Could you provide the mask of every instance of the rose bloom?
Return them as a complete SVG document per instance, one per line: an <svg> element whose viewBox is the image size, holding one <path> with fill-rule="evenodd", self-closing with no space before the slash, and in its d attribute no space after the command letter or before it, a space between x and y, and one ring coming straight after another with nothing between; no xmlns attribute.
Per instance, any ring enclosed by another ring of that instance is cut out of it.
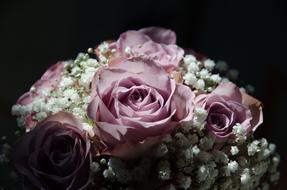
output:
<svg viewBox="0 0 287 190"><path fill-rule="evenodd" d="M36 83L34 83L32 87L35 89L29 91L25 93L17 100L16 104L21 105L26 105L30 104L38 98L46 96L44 95L43 94L43 90L48 89L53 89L58 88L59 83L61 79L61 75L64 70L64 62L59 62L48 68L48 69ZM33 120L33 116L34 112L25 117L26 123L25 128L32 128L36 123L37 122Z"/></svg>
<svg viewBox="0 0 287 190"><path fill-rule="evenodd" d="M207 120L207 129L215 138L217 142L223 142L235 136L232 131L235 124L239 123L243 127L245 131L245 135L247 135L253 131L263 122L262 105L259 101L243 92L242 93L237 86L232 83L228 82L229 83L221 83L214 91L209 94L202 94L196 97L195 101L196 106L203 107L208 113Z"/></svg>
<svg viewBox="0 0 287 190"><path fill-rule="evenodd" d="M95 133L105 146L105 149L101 151L101 154L109 154L129 159L135 157L158 141L164 135L170 132L175 126L184 121L188 121L192 118L194 94L188 87L177 83L172 79L168 75L162 67L156 63L150 61L138 59L130 59L109 67L102 67L96 74L92 83L92 100L88 107L88 116L95 122L96 126L94 127Z"/></svg>
<svg viewBox="0 0 287 190"><path fill-rule="evenodd" d="M90 142L87 138L87 135L80 129L81 123L70 114L63 112L59 113L49 117L40 123L30 132L25 134L15 144L13 148L12 157L16 168L24 177L25 189L63 189L67 190L78 189L84 189L89 182L90 166Z"/></svg>
<svg viewBox="0 0 287 190"><path fill-rule="evenodd" d="M33 90L31 90L22 95L17 101L17 104L24 105L30 104L32 102L38 97L42 96L42 91L45 89L52 89L57 88L61 78L61 75L64 70L64 62L59 62L48 68L48 69L36 83L34 83L32 87L35 89Z"/></svg>
<svg viewBox="0 0 287 190"><path fill-rule="evenodd" d="M111 65L119 59L139 57L148 60L152 60L163 66L168 72L178 67L180 61L183 57L184 53L184 50L176 45L176 34L172 31L164 28L154 27L147 27L149 28L144 28L137 31L133 30L125 31L127 32L122 33L117 41L113 43L111 43L110 48L115 48L117 52L115 58L110 60ZM127 47L129 49L127 52Z"/></svg>

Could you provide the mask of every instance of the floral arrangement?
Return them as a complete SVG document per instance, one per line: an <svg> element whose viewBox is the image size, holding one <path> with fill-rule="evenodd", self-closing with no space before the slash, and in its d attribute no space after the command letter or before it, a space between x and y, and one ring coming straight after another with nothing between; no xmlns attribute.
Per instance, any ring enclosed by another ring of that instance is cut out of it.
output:
<svg viewBox="0 0 287 190"><path fill-rule="evenodd" d="M227 189L259 189L266 190L279 180L278 166L280 158L275 151L275 145L267 142L265 138L255 139L253 134L263 121L262 103L247 93L254 90L249 84L246 88L236 86L233 82L238 73L233 69L228 69L228 65L223 61L216 62L190 50L183 49L176 44L176 36L174 32L165 28L150 27L137 30L133 30L122 33L116 41L106 41L94 48L89 48L87 53L80 53L75 60L58 62L50 67L28 92L21 96L12 108L12 114L16 116L18 125L26 131L12 148L12 157L16 168L23 177L25 189L156 189L174 190L179 189L218 189L222 190Z"/></svg>

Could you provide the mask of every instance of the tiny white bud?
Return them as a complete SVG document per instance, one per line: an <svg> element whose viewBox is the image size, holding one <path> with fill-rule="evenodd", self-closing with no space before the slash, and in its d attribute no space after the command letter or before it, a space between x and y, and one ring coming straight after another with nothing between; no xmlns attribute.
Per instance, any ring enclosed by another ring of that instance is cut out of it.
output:
<svg viewBox="0 0 287 190"><path fill-rule="evenodd" d="M215 64L213 60L207 59L204 61L204 67L209 70L212 70L214 68Z"/></svg>
<svg viewBox="0 0 287 190"><path fill-rule="evenodd" d="M194 87L199 90L204 90L205 86L205 84L204 80L200 79L194 84Z"/></svg>
<svg viewBox="0 0 287 190"><path fill-rule="evenodd" d="M132 53L132 51L130 47L128 46L127 45L124 51L127 55L131 55Z"/></svg>
<svg viewBox="0 0 287 190"><path fill-rule="evenodd" d="M188 73L184 75L183 78L185 80L184 83L188 85L194 85L197 81L197 80L196 76L192 73Z"/></svg>
<svg viewBox="0 0 287 190"><path fill-rule="evenodd" d="M232 155L235 155L239 153L239 150L237 146L231 146L231 147L230 151Z"/></svg>

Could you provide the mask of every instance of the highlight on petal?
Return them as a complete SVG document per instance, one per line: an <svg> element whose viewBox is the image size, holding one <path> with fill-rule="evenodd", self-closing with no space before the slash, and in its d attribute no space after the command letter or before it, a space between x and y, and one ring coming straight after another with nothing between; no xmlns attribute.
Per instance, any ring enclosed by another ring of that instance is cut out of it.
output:
<svg viewBox="0 0 287 190"><path fill-rule="evenodd" d="M226 82L219 84L219 86L211 93L216 94L222 96L224 96L226 99L235 101L240 102L242 102L242 96L239 88L234 84L230 82Z"/></svg>

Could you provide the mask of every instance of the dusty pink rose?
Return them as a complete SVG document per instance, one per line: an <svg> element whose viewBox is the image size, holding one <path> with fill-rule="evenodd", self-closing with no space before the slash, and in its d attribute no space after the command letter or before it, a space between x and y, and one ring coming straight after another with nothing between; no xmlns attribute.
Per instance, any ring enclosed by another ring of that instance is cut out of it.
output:
<svg viewBox="0 0 287 190"><path fill-rule="evenodd" d="M43 95L43 90L48 88L53 89L57 88L61 78L61 75L64 70L64 64L63 62L59 62L48 68L48 69L43 75L33 86L34 90L31 90L25 93L17 100L16 104L23 105L27 105L31 103L38 98L42 97ZM33 115L37 113L32 113L28 115L27 115L25 119L26 123L25 128L30 128L36 124L37 122L33 120Z"/></svg>
<svg viewBox="0 0 287 190"><path fill-rule="evenodd" d="M29 104L35 100L35 98L42 96L42 90L46 88L57 88L59 82L61 77L61 73L63 72L64 68L64 64L63 62L59 62L48 68L48 69L37 82L33 84L33 87L36 88L32 91L27 92L20 97L17 101L17 104L24 105L25 105Z"/></svg>
<svg viewBox="0 0 287 190"><path fill-rule="evenodd" d="M128 31L121 34L119 38L116 42L111 44L111 48L116 48L117 54L115 58L112 62L114 63L127 57L141 57L142 59L151 60L158 63L164 67L168 71L172 70L178 66L184 54L184 50L176 45L176 34L172 31L167 29L156 27L147 27L149 28L144 28L137 31L133 30ZM130 48L130 53L126 53L126 47Z"/></svg>
<svg viewBox="0 0 287 190"><path fill-rule="evenodd" d="M64 190L85 189L89 182L90 172L90 164L91 160L90 153L90 142L85 132L81 128L81 123L71 114L63 112L59 112L41 122L30 132L24 135L14 144L12 156L16 168L24 177L25 189L55 189Z"/></svg>
<svg viewBox="0 0 287 190"><path fill-rule="evenodd" d="M229 83L221 83L214 91L209 94L203 94L198 96L195 101L197 106L202 107L207 110L208 114L207 119L207 128L210 133L212 133L218 142L223 142L234 136L233 131L232 133L233 127L236 123L240 123L245 130L245 134L247 135L253 131L263 122L262 107L260 102L254 98L240 91L238 87L232 83L228 82Z"/></svg>
<svg viewBox="0 0 287 190"><path fill-rule="evenodd" d="M159 138L168 133L177 125L181 122L191 120L192 116L194 93L187 87L172 80L161 66L153 62L139 59L131 59L114 65L111 67L106 67L99 70L94 77L92 84L92 93L93 99L88 107L88 116L96 122L95 133L101 141L105 144L106 148L101 154L111 154L115 156L119 156L123 158L134 157L148 147L157 142Z"/></svg>

